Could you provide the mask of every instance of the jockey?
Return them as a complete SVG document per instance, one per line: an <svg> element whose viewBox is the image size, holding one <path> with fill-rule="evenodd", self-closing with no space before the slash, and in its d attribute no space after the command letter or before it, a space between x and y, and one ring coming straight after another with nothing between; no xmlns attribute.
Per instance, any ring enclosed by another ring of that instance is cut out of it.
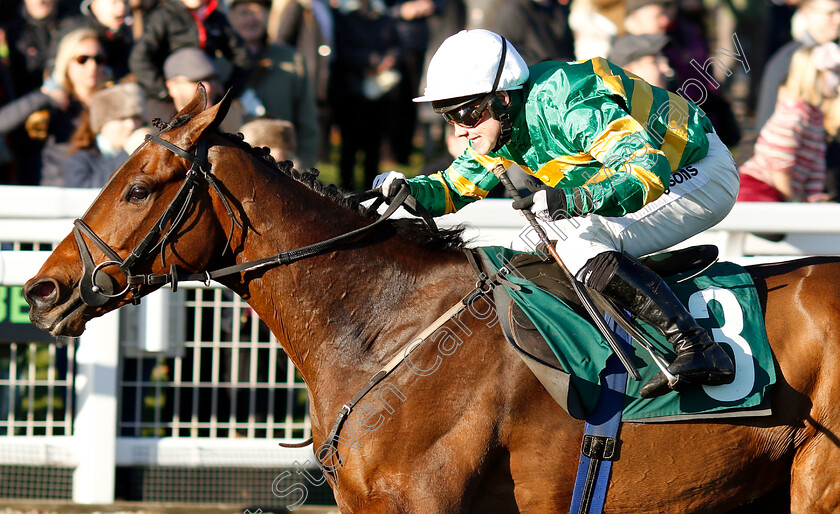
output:
<svg viewBox="0 0 840 514"><path fill-rule="evenodd" d="M498 34L485 30L461 31L445 40L429 63L425 93L414 102L429 102L470 144L448 169L432 175L409 178L395 171L380 174L373 183L387 196L394 196L403 182L408 184L412 195L435 216L453 212L470 202L481 199L500 181L492 171L498 163L507 168L516 162L529 176L532 194L513 207L530 210L545 222L548 234L558 234L557 249L570 272L586 286L596 290L656 329L675 348L676 358L667 369L684 383L719 385L734 381L734 364L728 355L697 323L661 278L641 264L636 258L665 249L717 224L733 207L739 187L739 175L732 157L701 109L683 97L651 85L600 57L580 62L545 62L528 67L513 46ZM661 372L643 387L641 395L649 399L670 391L666 377Z"/></svg>

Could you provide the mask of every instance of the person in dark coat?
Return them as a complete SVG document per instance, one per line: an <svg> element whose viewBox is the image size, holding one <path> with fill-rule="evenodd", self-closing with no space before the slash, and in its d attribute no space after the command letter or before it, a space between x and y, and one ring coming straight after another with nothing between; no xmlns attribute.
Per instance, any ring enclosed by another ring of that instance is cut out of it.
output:
<svg viewBox="0 0 840 514"><path fill-rule="evenodd" d="M351 191L356 187L354 177L358 151L364 152L364 184L370 183L379 171L381 143L388 114L387 94L395 85L394 80L399 80L398 67L401 58L399 43L392 20L386 13L384 4L381 0L341 1L335 14L336 28L336 48L331 94L333 107L341 137L341 150L339 166L342 187Z"/></svg>
<svg viewBox="0 0 840 514"><path fill-rule="evenodd" d="M298 143L296 152L300 159L297 163L303 170L315 166L318 149L318 122L314 92L309 80L302 54L293 47L282 43L269 43L266 30L270 5L270 0L231 0L229 15L231 23L250 48L258 63L244 94L239 99L251 117L265 117L290 121L294 124Z"/></svg>
<svg viewBox="0 0 840 514"><path fill-rule="evenodd" d="M145 98L142 89L134 82L116 85L99 91L92 96L89 107L89 126L80 128L86 137L75 138L86 147L71 148L69 157L64 161L63 170L67 187L101 188L128 157L129 153L125 148L126 143L135 130L143 124L145 117Z"/></svg>
<svg viewBox="0 0 840 514"><path fill-rule="evenodd" d="M37 89L42 85L48 56L54 45L53 41L54 35L62 19L67 17L68 13L59 7L55 0L25 0L21 6L19 13L2 24L9 50L8 60L12 89L11 93L13 97L19 97Z"/></svg>
<svg viewBox="0 0 840 514"><path fill-rule="evenodd" d="M282 13L276 35L276 42L286 44L295 48L303 55L310 83L313 88L317 107L319 128L318 161L329 161L330 149L330 136L332 121L332 115L329 100L329 90L331 63L334 52L334 34L333 15L327 0L294 0L288 2Z"/></svg>
<svg viewBox="0 0 840 514"><path fill-rule="evenodd" d="M234 97L239 96L244 90L254 65L253 59L246 45L230 24L225 14L219 10L219 0L161 0L158 6L144 18L144 34L136 41L129 60L129 67L149 98L165 102L169 99L163 73L164 61L177 50L190 47L201 48L211 59L220 54L232 64L233 69L224 88L232 88Z"/></svg>
<svg viewBox="0 0 840 514"><path fill-rule="evenodd" d="M568 25L569 6L554 0L509 0L498 4L496 9L488 10L482 27L495 32L503 36L518 49L524 60L530 65L549 60L568 61L574 60L574 51L571 30Z"/></svg>

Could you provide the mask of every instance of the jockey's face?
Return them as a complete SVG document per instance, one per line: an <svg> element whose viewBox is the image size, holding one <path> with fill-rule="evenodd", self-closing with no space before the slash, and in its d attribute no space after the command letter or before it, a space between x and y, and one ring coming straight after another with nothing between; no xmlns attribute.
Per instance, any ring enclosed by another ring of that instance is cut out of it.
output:
<svg viewBox="0 0 840 514"><path fill-rule="evenodd" d="M487 155L492 150L501 134L501 123L490 115L489 110L485 110L484 116L481 122L473 128L467 128L455 123L454 128L456 137L464 137L471 143L476 152L482 155Z"/></svg>
<svg viewBox="0 0 840 514"><path fill-rule="evenodd" d="M500 121L492 118L489 107L483 111L481 120L476 126L471 128L455 123L452 124L455 136L466 138L472 145L476 152L482 155L486 155L490 153L495 146L501 134L501 125ZM506 104L510 103L510 99L507 92L498 93Z"/></svg>

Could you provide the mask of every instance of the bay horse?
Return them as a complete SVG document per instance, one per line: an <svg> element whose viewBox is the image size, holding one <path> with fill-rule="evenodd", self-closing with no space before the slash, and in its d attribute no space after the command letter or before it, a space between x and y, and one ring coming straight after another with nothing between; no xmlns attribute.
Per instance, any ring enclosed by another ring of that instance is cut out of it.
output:
<svg viewBox="0 0 840 514"><path fill-rule="evenodd" d="M24 288L33 323L55 335L79 336L90 319L104 315L159 287L158 283L131 285L111 260L125 259L150 233L154 251L138 253L134 272L165 276L174 265L200 277L203 270L227 267L309 245L371 224L374 216L308 175L272 163L238 138L215 130L228 109L229 99L209 108L202 88L159 137L163 143L148 141L118 170L83 217L85 238L68 235ZM423 375L398 367L388 378L390 389L380 403L369 402L361 417L347 421L337 447L341 465L335 467L334 495L342 512L382 513L505 512L555 513L569 510L583 427L554 402L495 327L473 315L459 321L471 335L447 351L430 343L418 346L411 355L416 366L437 371ZM748 268L760 292L769 340L777 363L777 382L772 391L773 416L684 423L624 423L620 459L614 464L605 508L607 512L723 512L781 491L788 500L768 502L761 511L836 512L840 509L840 436L840 258L815 258ZM272 331L309 386L313 438L316 448L323 443L338 412L397 351L473 288L476 279L463 253L458 231L431 232L404 220L388 221L371 230L365 238L288 265L238 271L218 280L246 300ZM162 215L202 158L204 148L212 182L199 180L183 210ZM84 303L79 285L85 278L83 257L88 250L99 271L93 279L99 288L114 287L105 301Z"/></svg>

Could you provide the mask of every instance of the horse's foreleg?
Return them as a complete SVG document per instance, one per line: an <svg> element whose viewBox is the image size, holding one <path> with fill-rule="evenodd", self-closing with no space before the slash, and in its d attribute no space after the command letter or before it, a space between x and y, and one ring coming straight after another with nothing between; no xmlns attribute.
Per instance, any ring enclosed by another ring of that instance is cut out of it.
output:
<svg viewBox="0 0 840 514"><path fill-rule="evenodd" d="M816 434L800 449L795 457L791 471L791 512L826 513L834 513L840 511L840 463L840 432L833 430L809 418L806 422L816 429Z"/></svg>

